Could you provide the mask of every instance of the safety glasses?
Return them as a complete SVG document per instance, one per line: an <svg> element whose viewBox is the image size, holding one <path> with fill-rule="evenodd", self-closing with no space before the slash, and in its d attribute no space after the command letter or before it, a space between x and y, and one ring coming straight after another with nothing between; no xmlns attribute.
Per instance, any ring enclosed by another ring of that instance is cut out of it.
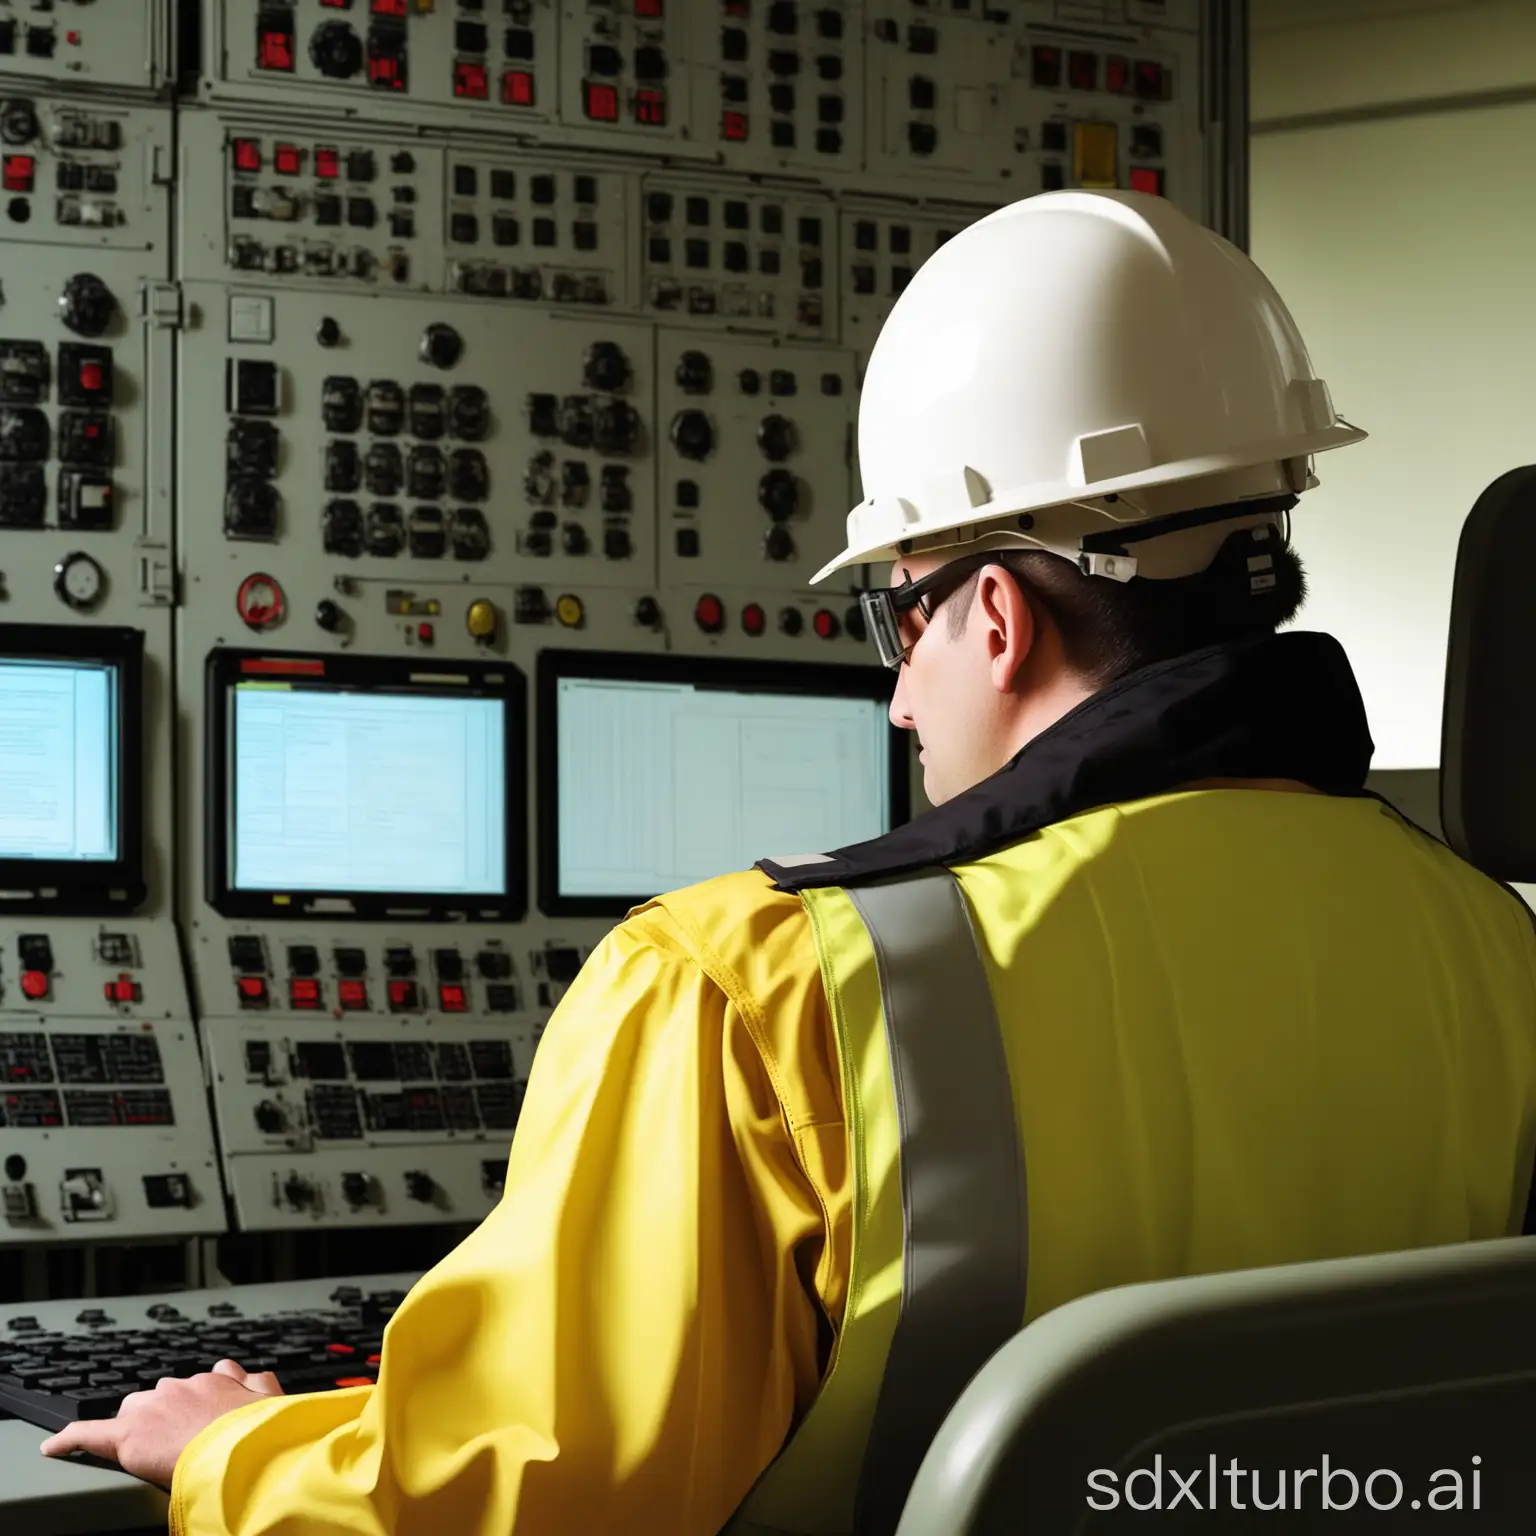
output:
<svg viewBox="0 0 1536 1536"><path fill-rule="evenodd" d="M904 643L901 636L900 616L917 608L930 623L939 605L981 567L998 561L998 552L994 550L954 561L914 582L909 576L901 586L871 590L859 595L868 632L876 646L882 665L895 670L905 661L913 645Z"/></svg>

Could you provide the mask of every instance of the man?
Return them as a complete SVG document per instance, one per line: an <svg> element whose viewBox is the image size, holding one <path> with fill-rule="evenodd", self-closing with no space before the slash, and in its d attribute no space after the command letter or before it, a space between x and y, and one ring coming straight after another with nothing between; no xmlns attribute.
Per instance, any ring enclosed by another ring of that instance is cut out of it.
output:
<svg viewBox="0 0 1536 1536"><path fill-rule="evenodd" d="M958 235L919 272L880 335L863 388L859 442L865 493L834 568L890 559L890 583L865 598L875 642L897 675L891 718L918 733L933 813L860 848L778 859L647 903L598 947L545 1031L498 1210L414 1289L389 1329L378 1386L288 1399L235 1365L129 1399L116 1422L71 1427L44 1449L87 1448L173 1486L173 1528L190 1532L709 1533L891 1531L924 1445L967 1377L1018 1324L1087 1291L1131 1281L1503 1235L1519 1228L1536 1122L1536 940L1520 903L1360 791L1371 753L1362 704L1341 649L1324 635L1276 634L1303 594L1284 530L1315 453L1364 435L1338 420L1284 306L1248 259L1156 198L1071 192L1013 204Z"/></svg>

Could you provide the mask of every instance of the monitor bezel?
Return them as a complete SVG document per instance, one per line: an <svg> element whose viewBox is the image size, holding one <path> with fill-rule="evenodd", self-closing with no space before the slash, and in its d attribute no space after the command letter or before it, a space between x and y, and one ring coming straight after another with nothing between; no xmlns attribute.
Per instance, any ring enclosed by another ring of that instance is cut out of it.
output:
<svg viewBox="0 0 1536 1536"><path fill-rule="evenodd" d="M204 815L205 896L208 904L225 917L273 919L332 917L343 920L516 921L527 915L527 686L525 674L512 661L475 661L416 656L346 655L218 647L207 656ZM270 678L321 679L327 685L358 692L415 692L464 696L468 692L504 700L506 796L505 821L506 894L469 897L439 893L326 890L289 891L234 889L229 880L234 785L230 768L231 700L236 683L252 678L246 664L261 664ZM471 678L470 688L432 688L431 678Z"/></svg>
<svg viewBox="0 0 1536 1536"><path fill-rule="evenodd" d="M0 624L0 656L13 661L93 662L111 666L117 671L117 857L112 860L40 860L0 857L0 914L51 914L81 916L108 916L134 912L144 905L148 892L145 870L144 739L144 632L124 626L17 624Z"/></svg>
<svg viewBox="0 0 1536 1536"><path fill-rule="evenodd" d="M559 890L558 684L566 678L592 678L661 683L683 683L722 689L858 698L888 704L894 679L888 669L867 666L680 654L548 649L541 651L536 661L536 803L538 822L538 906L547 917L616 918L660 893L645 893L628 896L566 896ZM906 822L911 815L910 748L909 734L890 726L890 808L893 828ZM764 849L760 857L774 857L774 850Z"/></svg>

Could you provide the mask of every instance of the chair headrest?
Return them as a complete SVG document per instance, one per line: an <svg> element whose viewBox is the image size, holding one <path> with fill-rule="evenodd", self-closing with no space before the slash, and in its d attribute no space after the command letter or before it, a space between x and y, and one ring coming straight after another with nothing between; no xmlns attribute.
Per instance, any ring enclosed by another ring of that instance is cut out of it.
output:
<svg viewBox="0 0 1536 1536"><path fill-rule="evenodd" d="M1536 883L1536 465L1504 473L1481 494L1462 528L1455 569L1448 641L1441 751L1441 819L1449 846L1484 872L1507 882Z"/></svg>

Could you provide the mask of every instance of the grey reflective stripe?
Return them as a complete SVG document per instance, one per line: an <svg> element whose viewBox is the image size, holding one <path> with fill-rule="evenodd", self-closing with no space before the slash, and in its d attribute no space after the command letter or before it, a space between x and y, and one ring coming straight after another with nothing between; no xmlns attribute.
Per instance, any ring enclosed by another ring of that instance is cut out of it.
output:
<svg viewBox="0 0 1536 1536"><path fill-rule="evenodd" d="M860 1478L853 1526L859 1536L887 1536L895 1530L917 1468L946 1415L978 1368L1023 1326L1027 1278L1027 1208L1024 1169L1007 1063L990 988L963 893L948 869L928 869L900 879L847 890L871 937L878 967L900 1135L900 1167L904 1222L904 1261L901 1305Z"/></svg>

